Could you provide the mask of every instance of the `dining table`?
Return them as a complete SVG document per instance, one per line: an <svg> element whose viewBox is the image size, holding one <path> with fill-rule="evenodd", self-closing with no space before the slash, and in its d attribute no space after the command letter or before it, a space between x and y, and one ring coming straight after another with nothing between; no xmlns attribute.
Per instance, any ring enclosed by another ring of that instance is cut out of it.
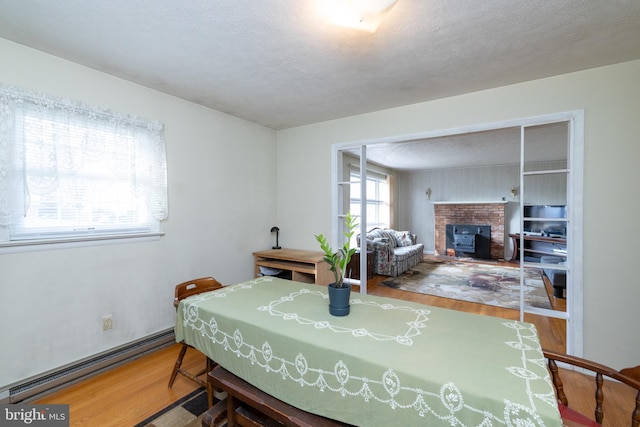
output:
<svg viewBox="0 0 640 427"><path fill-rule="evenodd" d="M227 370L270 395L302 410L358 426L542 426L557 427L562 425L556 399L535 326L531 323L468 313L403 300L351 292L349 316L333 316L329 313L327 287L265 276L186 298L178 306L175 330L176 340L196 348Z"/></svg>

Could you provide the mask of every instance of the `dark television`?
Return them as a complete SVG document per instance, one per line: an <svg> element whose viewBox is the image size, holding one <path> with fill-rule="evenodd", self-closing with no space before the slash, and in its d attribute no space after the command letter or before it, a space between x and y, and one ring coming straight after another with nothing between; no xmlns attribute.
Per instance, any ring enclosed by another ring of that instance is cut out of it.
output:
<svg viewBox="0 0 640 427"><path fill-rule="evenodd" d="M566 205L526 205L524 208L524 232L529 234L550 237L566 237L566 227L567 209ZM555 219L562 219L565 221L552 221Z"/></svg>

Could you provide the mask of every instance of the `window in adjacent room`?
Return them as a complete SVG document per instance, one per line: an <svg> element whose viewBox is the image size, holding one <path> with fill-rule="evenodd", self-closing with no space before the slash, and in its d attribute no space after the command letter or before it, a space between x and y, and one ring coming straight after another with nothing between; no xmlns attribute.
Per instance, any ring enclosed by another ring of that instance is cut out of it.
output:
<svg viewBox="0 0 640 427"><path fill-rule="evenodd" d="M71 101L0 85L0 244L5 246L64 241L71 239L104 239L108 237L147 235L159 232L159 222L167 217L167 193L166 156L162 124Z"/></svg>
<svg viewBox="0 0 640 427"><path fill-rule="evenodd" d="M367 220L366 229L369 230L376 227L385 228L390 228L390 188L388 176L385 174L367 169L366 188L366 210ZM359 170L352 170L350 173L350 180L352 183L350 186L350 212L360 212L360 175ZM361 230L357 230L355 234L358 234Z"/></svg>

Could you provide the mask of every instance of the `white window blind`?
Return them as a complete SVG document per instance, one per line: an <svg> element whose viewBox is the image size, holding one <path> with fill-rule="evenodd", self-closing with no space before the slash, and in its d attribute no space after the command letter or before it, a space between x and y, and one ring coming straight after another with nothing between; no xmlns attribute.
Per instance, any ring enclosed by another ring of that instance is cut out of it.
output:
<svg viewBox="0 0 640 427"><path fill-rule="evenodd" d="M80 236L84 237L158 232L160 222L168 216L166 154L162 124L69 100L61 99L13 87L0 85L0 242L55 239Z"/></svg>

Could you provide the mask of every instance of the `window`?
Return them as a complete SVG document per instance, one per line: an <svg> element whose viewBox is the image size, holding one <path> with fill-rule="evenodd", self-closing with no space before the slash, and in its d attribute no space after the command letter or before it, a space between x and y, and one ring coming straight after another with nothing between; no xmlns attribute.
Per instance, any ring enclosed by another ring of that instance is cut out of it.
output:
<svg viewBox="0 0 640 427"><path fill-rule="evenodd" d="M159 222L167 217L167 189L165 148L162 124L129 116L67 100L63 100L6 86L0 86L0 243L6 246L29 242L39 243L69 239L93 239L126 235L147 235L159 232Z"/></svg>
<svg viewBox="0 0 640 427"><path fill-rule="evenodd" d="M390 187L387 175L367 169L366 192L367 197L366 204L366 212L367 222L366 229L369 230L375 227L386 228L390 228ZM352 170L350 173L350 180L352 184L350 186L350 212L360 213L360 175L359 170ZM360 232L360 230L356 230L356 234Z"/></svg>

